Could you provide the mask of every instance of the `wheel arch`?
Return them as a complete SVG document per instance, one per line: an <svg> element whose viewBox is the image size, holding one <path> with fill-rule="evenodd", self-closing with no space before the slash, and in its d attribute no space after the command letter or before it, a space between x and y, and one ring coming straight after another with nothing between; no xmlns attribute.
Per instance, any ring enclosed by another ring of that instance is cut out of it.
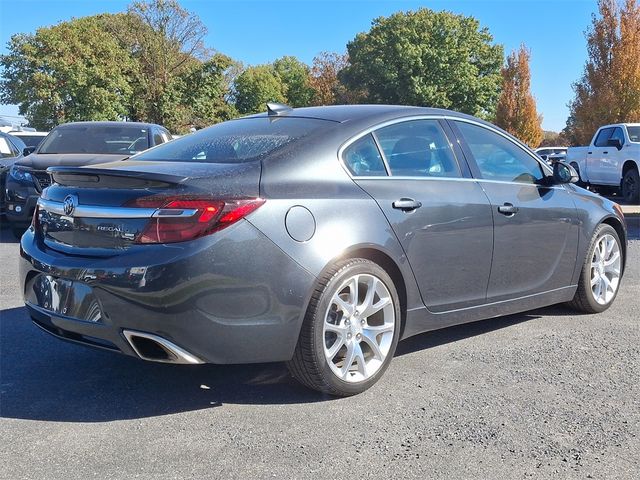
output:
<svg viewBox="0 0 640 480"><path fill-rule="evenodd" d="M634 168L639 171L638 163L637 161L632 159L627 159L623 164L622 172L622 176L624 176L625 175L627 171Z"/></svg>
<svg viewBox="0 0 640 480"><path fill-rule="evenodd" d="M614 216L609 216L602 220L601 224L606 224L612 227L616 232L621 242L621 247L623 251L623 274L626 267L627 251L627 244L626 231L624 226L618 218Z"/></svg>
<svg viewBox="0 0 640 480"><path fill-rule="evenodd" d="M368 246L356 246L343 252L338 256L329 261L323 270L323 273L334 266L337 262L357 258L361 258L369 260L375 263L385 270L387 274L391 277L399 297L401 314L401 321L400 338L402 338L406 322L408 303L408 297L407 280L402 270L396 261L386 252L379 248L367 245ZM409 282L415 279L408 279ZM322 277L322 274L317 277Z"/></svg>

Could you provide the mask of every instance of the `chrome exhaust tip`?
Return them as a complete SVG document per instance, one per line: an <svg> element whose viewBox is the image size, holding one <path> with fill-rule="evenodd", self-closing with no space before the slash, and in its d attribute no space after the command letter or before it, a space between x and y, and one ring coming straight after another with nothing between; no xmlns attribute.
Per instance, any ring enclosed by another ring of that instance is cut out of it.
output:
<svg viewBox="0 0 640 480"><path fill-rule="evenodd" d="M201 364L205 363L201 359L163 338L153 334L143 332L127 330L123 330L123 334L132 348L139 357L144 360L164 363L181 364Z"/></svg>

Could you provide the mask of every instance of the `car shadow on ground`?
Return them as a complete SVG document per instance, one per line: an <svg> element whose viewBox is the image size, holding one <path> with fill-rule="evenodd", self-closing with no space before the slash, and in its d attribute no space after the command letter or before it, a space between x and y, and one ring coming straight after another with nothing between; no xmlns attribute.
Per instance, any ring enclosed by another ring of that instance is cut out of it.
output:
<svg viewBox="0 0 640 480"><path fill-rule="evenodd" d="M62 342L40 331L30 321L24 308L0 310L0 417L67 422L97 422L150 417L195 410L213 408L226 404L284 404L329 401L333 398L304 388L291 377L283 363L251 365L208 365L190 366L149 363L120 355ZM416 336L400 343L396 355L404 355L478 335L538 318L542 315L556 315L563 310L556 308L452 327Z"/></svg>

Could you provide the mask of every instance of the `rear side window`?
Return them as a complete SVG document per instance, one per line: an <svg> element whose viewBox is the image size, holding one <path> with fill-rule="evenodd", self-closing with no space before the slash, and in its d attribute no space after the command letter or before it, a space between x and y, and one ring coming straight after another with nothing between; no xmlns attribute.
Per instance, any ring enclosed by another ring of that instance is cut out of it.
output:
<svg viewBox="0 0 640 480"><path fill-rule="evenodd" d="M606 147L608 139L610 138L612 134L614 129L612 128L605 128L601 130L600 131L597 136L595 142L595 146L598 147Z"/></svg>
<svg viewBox="0 0 640 480"><path fill-rule="evenodd" d="M636 143L640 143L640 126L628 126L627 129L630 141Z"/></svg>
<svg viewBox="0 0 640 480"><path fill-rule="evenodd" d="M159 130L155 129L153 133L154 145L159 145L163 143L165 143L165 141Z"/></svg>
<svg viewBox="0 0 640 480"><path fill-rule="evenodd" d="M345 165L354 176L386 176L387 174L381 155L371 135L371 133L351 144L344 152L343 155Z"/></svg>
<svg viewBox="0 0 640 480"><path fill-rule="evenodd" d="M489 180L523 183L536 183L545 177L541 167L536 159L509 139L486 128L465 122L455 122L462 134L473 156L483 178Z"/></svg>
<svg viewBox="0 0 640 480"><path fill-rule="evenodd" d="M437 120L413 120L396 124L376 130L375 134L383 151L392 175L399 176L434 177L457 177L461 175L457 162L449 142Z"/></svg>
<svg viewBox="0 0 640 480"><path fill-rule="evenodd" d="M258 160L275 153L302 139L325 132L337 123L331 121L316 119L289 117L253 117L223 122L163 144L159 147L131 158L136 160L201 162L218 163L238 163Z"/></svg>

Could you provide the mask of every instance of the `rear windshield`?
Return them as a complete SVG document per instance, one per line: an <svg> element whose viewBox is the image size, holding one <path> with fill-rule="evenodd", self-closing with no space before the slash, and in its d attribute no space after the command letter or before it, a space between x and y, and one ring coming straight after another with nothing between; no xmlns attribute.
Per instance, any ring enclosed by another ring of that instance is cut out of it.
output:
<svg viewBox="0 0 640 480"><path fill-rule="evenodd" d="M291 143L323 130L334 123L325 120L290 117L271 118L267 116L234 120L218 124L182 137L131 158L136 160L204 162L211 163L243 163L261 159L284 148Z"/></svg>
<svg viewBox="0 0 640 480"><path fill-rule="evenodd" d="M79 153L102 154L134 154L149 148L147 128L130 125L99 125L84 124L80 125L66 125L55 128L44 140L38 152L40 154L74 154Z"/></svg>
<svg viewBox="0 0 640 480"><path fill-rule="evenodd" d="M631 142L640 143L640 126L631 126L627 127L629 138Z"/></svg>

